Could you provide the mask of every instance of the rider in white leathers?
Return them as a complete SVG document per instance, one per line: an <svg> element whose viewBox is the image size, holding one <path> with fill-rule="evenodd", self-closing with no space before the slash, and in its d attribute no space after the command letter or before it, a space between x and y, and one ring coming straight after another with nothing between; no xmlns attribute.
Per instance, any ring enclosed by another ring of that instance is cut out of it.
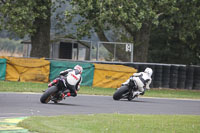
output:
<svg viewBox="0 0 200 133"><path fill-rule="evenodd" d="M81 90L80 89L80 85L82 81L82 77L81 76L83 69L81 66L77 65L73 68L75 69L68 69L64 71L62 71L61 70L60 75L62 75L66 77L66 83L64 83L66 87L71 91L66 94L65 93L65 92L61 95L64 95L62 96L63 98L65 94L66 95L69 96L75 96L73 97L77 96L77 91Z"/></svg>
<svg viewBox="0 0 200 133"><path fill-rule="evenodd" d="M136 90L133 94L133 96L143 95L146 89L150 90L148 89L150 89L149 85L150 85L152 80L151 77L153 73L153 70L150 68L146 68L144 72L134 73L133 76L132 76L124 83L121 85L127 85L125 84L129 83L130 80L133 80L136 86L137 90L137 92Z"/></svg>

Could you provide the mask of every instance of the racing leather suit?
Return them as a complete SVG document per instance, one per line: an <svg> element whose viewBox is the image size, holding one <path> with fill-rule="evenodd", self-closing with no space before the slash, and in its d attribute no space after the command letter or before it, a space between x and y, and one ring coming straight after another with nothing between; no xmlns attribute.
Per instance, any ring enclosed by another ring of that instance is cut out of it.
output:
<svg viewBox="0 0 200 133"><path fill-rule="evenodd" d="M81 75L79 71L75 69L68 69L64 71L59 72L61 73L59 74L66 77L66 81L65 79L66 83L65 85L70 91L70 96L75 96L73 97L77 96L77 91L81 90L80 89L80 85L82 81L82 79ZM71 82L69 78L67 77L71 76L73 78L74 82L73 85Z"/></svg>
<svg viewBox="0 0 200 133"><path fill-rule="evenodd" d="M149 85L150 85L152 80L151 78L147 73L143 72L138 72L140 73L134 73L133 76L132 76L124 83L122 85L128 84L130 80L133 80L137 86L137 88L139 92L139 94L144 94L144 93L146 89L150 89Z"/></svg>

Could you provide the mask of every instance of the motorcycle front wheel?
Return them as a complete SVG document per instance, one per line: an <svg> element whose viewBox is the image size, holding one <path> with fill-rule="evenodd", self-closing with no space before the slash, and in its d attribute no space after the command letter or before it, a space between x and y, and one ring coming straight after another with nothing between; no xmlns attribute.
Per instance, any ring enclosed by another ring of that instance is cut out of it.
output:
<svg viewBox="0 0 200 133"><path fill-rule="evenodd" d="M58 90L56 86L51 86L53 87L48 88L43 94L40 99L41 103L48 103L51 99L52 96L55 95L56 91Z"/></svg>
<svg viewBox="0 0 200 133"><path fill-rule="evenodd" d="M115 100L121 100L119 99L126 97L124 96L128 95L129 91L128 86L122 86L114 93L113 98Z"/></svg>

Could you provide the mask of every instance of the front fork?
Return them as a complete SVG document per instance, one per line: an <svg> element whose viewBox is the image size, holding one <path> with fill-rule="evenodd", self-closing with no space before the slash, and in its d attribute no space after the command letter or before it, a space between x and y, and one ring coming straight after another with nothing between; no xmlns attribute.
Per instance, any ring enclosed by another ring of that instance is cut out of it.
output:
<svg viewBox="0 0 200 133"><path fill-rule="evenodd" d="M128 99L129 101L133 99L133 90L132 86L129 85L128 88L129 86L129 90Z"/></svg>
<svg viewBox="0 0 200 133"><path fill-rule="evenodd" d="M129 93L128 98L129 101L133 99L134 98L133 93L135 90L136 92L136 86L134 81L132 80L129 81L129 87L128 85L129 89Z"/></svg>

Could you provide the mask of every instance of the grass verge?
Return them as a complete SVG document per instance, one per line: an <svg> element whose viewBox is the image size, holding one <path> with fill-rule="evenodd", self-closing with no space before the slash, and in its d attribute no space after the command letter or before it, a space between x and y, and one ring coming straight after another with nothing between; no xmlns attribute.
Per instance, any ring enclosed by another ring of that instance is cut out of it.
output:
<svg viewBox="0 0 200 133"><path fill-rule="evenodd" d="M140 115L120 114L91 114L87 115L72 115L44 117L40 116L34 117L30 117L24 120L17 125L27 129L32 132L53 133L53 132L60 133L64 132L77 133L100 133L104 132L111 133L111 132L116 133L130 133L128 132L135 133L170 133L168 132L175 133L188 133L192 132L196 133L200 131L200 116L182 115Z"/></svg>
<svg viewBox="0 0 200 133"><path fill-rule="evenodd" d="M196 99L200 99L200 90L195 90L177 89L152 89L148 91L147 90L144 96L147 97L157 97L174 98L183 98ZM0 92L38 92L40 93L47 88L47 83L40 83L22 82L3 81L0 81ZM81 86L81 90L77 93L81 94L98 95L107 95L112 96L116 90L117 89L109 88L102 88L85 86Z"/></svg>

